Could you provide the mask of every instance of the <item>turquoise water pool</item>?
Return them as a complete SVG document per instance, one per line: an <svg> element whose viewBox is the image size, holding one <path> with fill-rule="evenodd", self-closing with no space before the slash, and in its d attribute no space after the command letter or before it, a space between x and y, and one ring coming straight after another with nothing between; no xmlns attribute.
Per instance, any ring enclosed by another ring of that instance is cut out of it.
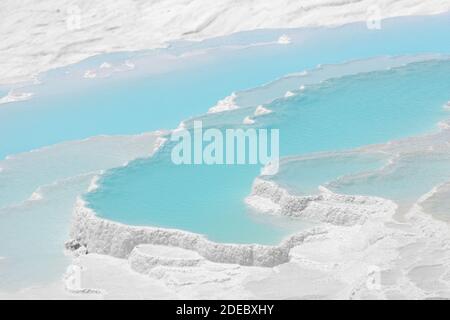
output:
<svg viewBox="0 0 450 320"><path fill-rule="evenodd" d="M280 155L287 156L351 149L370 144L381 143L433 130L437 123L449 115L442 107L450 94L450 60L414 63L394 69L360 74L326 81L299 92L296 96L278 99L266 105L273 113L257 119L255 126L262 128L275 128L280 130ZM305 226L301 221L293 221L286 218L276 218L254 214L242 201L250 192L253 179L259 175L260 165L174 165L169 154L175 143L168 143L156 157L136 161L125 167L109 171L100 181L101 186L97 191L87 194L86 198L92 208L102 217L130 224L176 228L204 234L213 241L246 243L250 242L275 244L288 234ZM316 193L317 187L344 175L352 175L381 168L386 165L387 158L362 155L356 156L317 159L294 163L284 163L282 170L276 177L277 182L303 194ZM236 113L234 127L242 127L242 110L228 113L228 125L220 129L231 128L232 113ZM350 194L380 195L379 192L364 192L365 188L355 187ZM393 186L400 191L405 189L406 185ZM426 190L427 183L421 187Z"/></svg>
<svg viewBox="0 0 450 320"><path fill-rule="evenodd" d="M200 42L176 42L166 49L135 53L119 53L97 56L76 64L40 75L41 84L26 86L17 90L35 93L31 100L0 105L0 173L0 257L0 288L19 288L59 279L67 266L67 259L62 252L63 242L67 239L73 203L78 195L88 188L90 178L84 174L118 166L131 159L144 156L153 145L150 141L133 144L137 137L112 138L108 137L72 143L66 142L101 135L126 135L161 129L173 129L182 121L189 124L191 117L199 116L206 126L222 128L242 126L242 120L253 113L257 104L263 104L275 112L257 119L254 128L281 128L281 155L290 157L305 156L319 151L332 152L438 130L435 124L449 115L440 107L449 99L449 61L425 61L401 66L416 61L428 60L411 58L431 54L450 55L450 16L444 15L390 19L383 21L381 30L368 30L363 22L338 28L274 30L258 30ZM174 167L168 157L171 147L169 143L153 158L134 161L129 166L108 171L100 182L100 189L84 196L100 216L131 224L156 225L198 232L215 241L274 244L289 233L311 226L306 222L264 215L247 207L243 200L251 192L251 184L260 171L260 166ZM359 179L358 173L376 171L389 161L381 156L354 156L293 163L281 167L280 174L272 179L300 194L315 193L319 185L343 175L357 174L351 179L328 186L337 192L372 194L402 199L419 193L448 176L439 172L447 169L445 161L430 159L430 167L420 167L420 162L411 161L415 169L407 168L387 181ZM135 69L93 79L82 78L85 71L99 66L105 61L121 67L127 59L136 65ZM204 115L207 110L232 92L236 92L236 103L243 108L231 112ZM280 45L275 42L282 33L293 39L291 45ZM296 91L297 95L288 99L282 99L286 90ZM36 190L43 199L28 201ZM413 179L401 180L416 171L421 172ZM27 151L61 143L31 154ZM11 88L1 87L0 96L6 95Z"/></svg>
<svg viewBox="0 0 450 320"><path fill-rule="evenodd" d="M450 43L449 39L450 19L448 14L424 17L409 17L385 20L381 30L368 30L365 23L356 23L337 28L324 28L296 30L263 30L248 32L198 43L176 43L167 49L135 54L127 53L98 56L73 66L56 70L40 76L42 84L21 89L35 93L32 100L0 106L0 159L9 155L69 140L81 139L100 134L132 134L161 129L173 129L186 118L204 113L219 100L233 92L260 86L286 74L313 68L320 64L341 63L346 61L388 55L411 55L427 53L450 54ZM110 78L82 79L84 72L107 61L118 65L129 59L137 66L134 70L116 74ZM288 34L293 42L289 45L280 45L275 42L281 34ZM270 41L275 43L263 45L253 45Z"/></svg>

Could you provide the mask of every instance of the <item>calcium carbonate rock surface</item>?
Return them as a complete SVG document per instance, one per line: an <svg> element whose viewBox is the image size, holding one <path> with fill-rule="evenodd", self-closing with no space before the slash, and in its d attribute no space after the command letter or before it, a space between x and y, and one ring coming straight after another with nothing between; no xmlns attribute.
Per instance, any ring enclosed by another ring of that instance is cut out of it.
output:
<svg viewBox="0 0 450 320"><path fill-rule="evenodd" d="M334 193L321 186L319 194L303 196L292 195L287 191L272 181L256 178L254 182L251 195L245 200L249 205L260 211L273 213L296 218L302 218L311 221L330 223L334 225L349 226L359 224L363 224L370 216L391 215L395 213L397 206L394 202L381 198L364 196L342 195Z"/></svg>
<svg viewBox="0 0 450 320"><path fill-rule="evenodd" d="M83 200L78 199L75 207L71 231L71 237L87 248L90 253L105 254L121 258L128 258L136 246L143 244L161 245L181 248L194 251L203 257L214 262L239 264L239 265L271 267L289 261L289 252L292 247L299 244L309 236L313 235L316 231L308 231L302 236L295 235L278 246L272 246L252 244L231 244L217 243L210 241L201 235L180 230L140 226L130 226L100 218L89 208L85 204Z"/></svg>

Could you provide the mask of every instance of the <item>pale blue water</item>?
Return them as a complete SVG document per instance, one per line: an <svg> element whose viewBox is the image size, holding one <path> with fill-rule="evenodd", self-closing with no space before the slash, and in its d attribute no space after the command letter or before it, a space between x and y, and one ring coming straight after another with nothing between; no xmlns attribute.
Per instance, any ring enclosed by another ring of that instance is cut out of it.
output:
<svg viewBox="0 0 450 320"><path fill-rule="evenodd" d="M395 200L400 204L410 204L440 184L446 182L450 179L450 160L448 155L440 154L441 155L422 153L424 154L413 154L404 158L393 166L380 171L374 171L366 176L347 177L341 181L339 180L331 184L331 189L340 193L370 195L383 197ZM447 220L449 216L447 211Z"/></svg>
<svg viewBox="0 0 450 320"><path fill-rule="evenodd" d="M238 103L246 108L228 113L201 117L205 123L222 128L240 126L243 118L253 112L256 105L283 95L286 87L307 84L307 89L296 97L274 101L269 105L276 113L258 119L256 126L281 128L282 154L293 156L273 179L294 192L302 194L313 193L323 184L337 192L379 195L401 200L418 195L449 177L447 158L413 160L381 179L376 170L386 164L384 157L358 154L338 157L324 157L317 161L298 160L297 155L320 151L331 152L418 134L435 130L436 122L447 117L441 107L449 98L449 62L425 62L390 71L365 74L317 83L330 77L377 69L382 70L392 62L378 58L383 55L420 55L428 53L450 54L450 14L429 17L400 18L384 21L380 31L368 30L363 22L333 29L265 30L247 32L197 43L177 42L167 49L136 53L121 53L98 56L69 67L52 71L40 76L42 84L21 89L35 94L30 101L0 105L0 160L8 155L54 144L101 134L131 134L176 127L180 121L204 113L210 107L233 91L238 91ZM153 159L140 159L126 167L108 171L97 192L85 195L90 204L101 216L131 224L157 225L199 232L216 241L275 244L286 235L309 226L307 222L273 217L251 211L243 202L250 192L253 179L259 174L259 166L173 167L167 154L172 146L168 145ZM0 175L0 258L0 290L17 289L59 280L68 262L63 253L63 243L67 239L72 207L76 197L87 188L91 177L82 175L122 162L128 149L114 148L118 143L112 141L87 144L64 144L40 153L27 154L0 163L5 169ZM117 66L127 59L136 64L136 70L116 74L104 79L82 79L83 72L107 61ZM261 86L287 74L331 63L341 64L334 67L326 66L318 72L310 72L311 79L293 77L267 86ZM250 47L242 47L259 42L275 41L282 34L288 34L294 42L286 46L276 44ZM41 201L23 201L43 185ZM186 52L208 49L207 54L180 56ZM374 58L366 65L345 61ZM0 96L6 95L10 87L0 87ZM333 180L344 175L351 175L347 180Z"/></svg>
<svg viewBox="0 0 450 320"><path fill-rule="evenodd" d="M149 225L187 230L207 235L209 239L216 241L239 243L277 243L285 236L288 230L293 231L301 229L305 225L275 217L269 217L253 212L244 205L243 200L248 193L253 179L258 173L258 168L253 166L209 166L205 165L195 166L175 166L170 161L170 156L161 153L157 158L149 160L142 160L134 162L128 168L113 170L103 182L100 190L87 196L90 205L99 212L100 216L135 225Z"/></svg>
<svg viewBox="0 0 450 320"><path fill-rule="evenodd" d="M327 183L342 177L354 174L362 174L371 172L379 169L387 164L387 157L380 154L363 154L354 152L354 153L335 154L335 153L306 157L298 159L294 158L290 159L288 158L281 162L279 172L273 176L267 176L266 179L273 181L287 190L291 193L301 195L306 195L317 194L319 185L327 187Z"/></svg>
<svg viewBox="0 0 450 320"><path fill-rule="evenodd" d="M48 283L60 279L67 267L71 262L70 257L63 254L64 243L67 239L70 228L69 223L73 205L76 200L77 195L86 190L90 181L89 177L79 177L68 181L62 182L57 185L49 186L43 191L44 201L26 202L20 205L0 209L0 255L6 259L0 261L0 290L23 288L36 284Z"/></svg>
<svg viewBox="0 0 450 320"><path fill-rule="evenodd" d="M442 107L448 99L450 88L450 61L446 61L417 63L388 71L381 71L331 80L308 90L292 98L278 100L268 106L275 111L272 124L269 116L263 119L273 127L279 127L284 131L280 138L282 154L287 155L301 154L322 151L332 151L348 149L369 144L380 143L433 130L439 121L446 118L449 114Z"/></svg>
<svg viewBox="0 0 450 320"><path fill-rule="evenodd" d="M383 142L429 131L440 121L449 115L442 107L447 100L450 92L450 60L415 63L391 70L367 73L330 80L301 92L295 97L278 99L267 106L273 113L257 120L259 127L280 129L280 151L282 156L303 154L323 151L348 149ZM278 224L273 223L273 219L257 221L242 201L250 193L252 181L258 175L259 165L231 166L186 165L178 166L171 163L170 152L175 143L170 143L154 159L138 160L127 167L111 170L101 181L101 188L85 196L91 207L103 217L126 223L141 225L154 225L188 230L207 235L212 240L226 242L253 242L275 244L294 230L300 230L303 226L288 219L278 218ZM310 193L320 185L344 175L355 174L380 168L386 164L386 159L379 157L365 157L360 156L304 163L300 167L285 165L277 178L281 183L304 193ZM242 110L236 112L235 127L239 127L242 120ZM228 120L234 118L229 113Z"/></svg>
<svg viewBox="0 0 450 320"><path fill-rule="evenodd" d="M168 49L137 53L121 53L95 57L78 64L41 75L43 84L22 89L36 94L31 101L0 105L0 160L9 155L69 140L81 139L101 134L131 134L176 127L181 120L204 114L207 109L232 92L258 87L286 74L314 68L319 64L340 63L357 59L374 58L384 55L412 55L428 53L450 54L449 13L431 17L400 18L384 21L380 31L368 30L363 22L333 29L267 30L248 32L198 43L178 42ZM270 106L276 113L259 119L257 126L282 128L282 155L295 155L321 151L334 151L390 140L433 130L437 121L447 116L440 108L449 98L448 62L428 62L408 66L402 69L331 80L321 85L308 85L305 92L287 100L276 100ZM131 224L157 225L199 232L216 241L274 244L291 232L310 226L305 222L267 216L250 211L242 201L250 192L252 180L259 174L259 166L225 167L175 167L168 161L167 152L171 150L169 144L153 159L143 159L107 173L99 190L85 197L101 216ZM46 161L45 154L29 162L22 160L16 171L0 172L0 256L7 258L0 261L0 288L29 286L60 278L67 262L62 252L74 199L87 185L87 181L49 188L42 201L24 202L37 187L99 168L87 147L86 159L80 160L63 148L54 150L68 156L65 165L52 167L58 156ZM306 166L282 167L281 175L274 178L300 193L315 192L317 186L341 175L373 170L384 164L384 159L370 158L311 163ZM260 88L239 97L238 101L249 108L204 118L206 122L220 127L239 126L243 118L253 112L256 101L280 95L274 88ZM106 61L120 65L126 58L136 64L136 70L115 74L109 78L88 80L82 78L83 72ZM336 190L349 193L360 190L375 193L383 186L388 191L398 186L408 188L419 181L389 186L375 183L369 187L358 180L351 184L336 186ZM242 48L256 42L274 41L282 34L287 34L294 40L291 45L284 46L276 44ZM206 48L210 49L206 54L186 56L179 55ZM5 95L10 88L1 87L0 96ZM433 183L437 181L439 174L433 171ZM417 177L428 179L427 171Z"/></svg>
<svg viewBox="0 0 450 320"><path fill-rule="evenodd" d="M176 44L171 48L143 54L117 54L95 57L77 65L43 75L44 84L28 88L35 93L35 97L29 101L0 106L0 158L13 154L68 140L79 139L100 134L127 134L144 132L164 128L168 129L176 127L181 120L203 113L220 99L228 95L233 91L256 87L289 73L312 68L319 64L334 63L383 55L415 54L433 52L450 54L449 32L450 28L449 13L437 16L400 18L383 21L382 30L368 30L364 22L331 29L255 31L193 44L187 43ZM114 62L127 59L136 60L136 70L125 75L95 80L79 79L85 70L104 61ZM291 45L270 45L245 48L221 48L219 44L238 45L274 41L283 33L289 34L293 41ZM173 59L173 55L205 48L213 48L207 54ZM72 74L64 74L66 70Z"/></svg>

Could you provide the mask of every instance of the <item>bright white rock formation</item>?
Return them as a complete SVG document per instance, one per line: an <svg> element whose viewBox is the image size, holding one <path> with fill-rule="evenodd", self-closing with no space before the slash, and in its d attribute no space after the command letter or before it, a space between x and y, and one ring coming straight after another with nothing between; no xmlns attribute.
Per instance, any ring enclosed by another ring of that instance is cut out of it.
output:
<svg viewBox="0 0 450 320"><path fill-rule="evenodd" d="M255 109L254 116L260 116L272 113L273 111L264 107L265 106L260 105Z"/></svg>
<svg viewBox="0 0 450 320"><path fill-rule="evenodd" d="M0 4L0 18L3 24L0 30L0 71L0 83L7 83L28 80L35 74L54 68L74 63L95 55L115 51L130 51L164 47L170 41L181 39L197 40L234 33L240 31L268 28L283 28L329 26L335 26L358 21L366 21L373 4L373 0L305 0L247 1L221 0L214 1L200 0L174 0L158 1L136 0L99 1L79 0L61 0L56 3L51 0L22 0L19 7L16 0L2 0ZM381 18L410 15L435 14L449 10L449 0L383 0L379 2ZM34 41L28 41L31 34Z"/></svg>
<svg viewBox="0 0 450 320"><path fill-rule="evenodd" d="M226 97L223 99L218 101L216 105L210 108L207 113L216 113L228 111L238 109L239 107L235 102L236 97L235 93L230 94L232 95Z"/></svg>
<svg viewBox="0 0 450 320"><path fill-rule="evenodd" d="M254 182L251 195L245 200L248 204L261 211L293 217L306 219L312 221L329 223L334 225L349 226L359 224L363 224L367 219L384 215L391 216L396 212L397 205L391 201L375 197L340 195L332 192L325 188L321 187L319 195L299 196L290 195L288 191L280 187L274 182L257 178Z"/></svg>
<svg viewBox="0 0 450 320"><path fill-rule="evenodd" d="M120 258L128 258L136 246L144 244L171 246L193 251L212 262L237 264L247 266L261 266L270 267L289 261L289 252L293 247L302 243L306 238L325 232L320 229L312 229L290 236L277 246L273 246L253 244L235 244L217 243L207 240L204 236L186 231L146 226L131 226L100 218L89 208L85 204L83 200L78 199L74 209L74 214L71 229L71 237L81 245L87 248L88 252L109 255Z"/></svg>

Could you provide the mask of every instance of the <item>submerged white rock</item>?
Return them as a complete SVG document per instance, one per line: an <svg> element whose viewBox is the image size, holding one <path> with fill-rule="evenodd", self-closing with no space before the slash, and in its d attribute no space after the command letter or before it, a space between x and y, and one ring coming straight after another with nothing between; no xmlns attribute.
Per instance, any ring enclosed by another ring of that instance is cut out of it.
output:
<svg viewBox="0 0 450 320"><path fill-rule="evenodd" d="M102 69L108 69L112 67L112 66L111 64L107 62L103 62L100 66L99 68Z"/></svg>
<svg viewBox="0 0 450 320"><path fill-rule="evenodd" d="M442 121L438 122L438 128L442 130L446 130L450 129L450 122L448 121Z"/></svg>
<svg viewBox="0 0 450 320"><path fill-rule="evenodd" d="M291 38L287 35L281 35L278 39L278 44L290 44L291 42Z"/></svg>
<svg viewBox="0 0 450 320"><path fill-rule="evenodd" d="M131 70L135 68L135 64L129 60L126 60L124 64L125 67L129 70Z"/></svg>
<svg viewBox="0 0 450 320"><path fill-rule="evenodd" d="M243 124L247 125L251 125L255 123L255 120L253 119L249 116L245 117L243 120Z"/></svg>
<svg viewBox="0 0 450 320"><path fill-rule="evenodd" d="M38 201L43 199L43 195L38 191L34 192L33 192L29 199L29 201Z"/></svg>
<svg viewBox="0 0 450 320"><path fill-rule="evenodd" d="M295 96L295 93L291 91L287 91L284 96L286 98L290 97Z"/></svg>
<svg viewBox="0 0 450 320"><path fill-rule="evenodd" d="M84 73L83 77L88 79L92 79L97 77L97 73L93 70L88 70Z"/></svg>
<svg viewBox="0 0 450 320"><path fill-rule="evenodd" d="M450 111L450 101L449 101L444 105L444 109Z"/></svg>
<svg viewBox="0 0 450 320"><path fill-rule="evenodd" d="M25 92L17 92L14 90L10 90L7 95L1 98L0 99L0 104L13 103L11 102L25 101L30 99L33 95L33 93Z"/></svg>
<svg viewBox="0 0 450 320"><path fill-rule="evenodd" d="M260 105L255 109L254 116L260 116L272 113L273 111L264 107L265 106Z"/></svg>

